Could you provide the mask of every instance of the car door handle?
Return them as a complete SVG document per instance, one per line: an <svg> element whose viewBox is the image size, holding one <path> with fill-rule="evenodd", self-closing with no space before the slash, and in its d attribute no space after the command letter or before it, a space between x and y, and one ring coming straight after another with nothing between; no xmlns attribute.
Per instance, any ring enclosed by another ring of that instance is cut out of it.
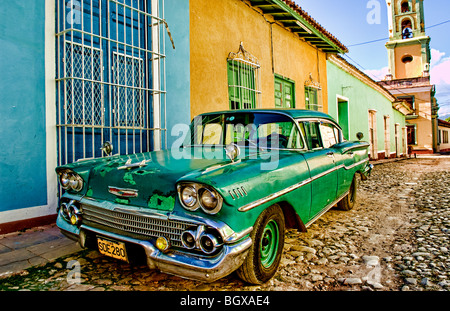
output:
<svg viewBox="0 0 450 311"><path fill-rule="evenodd" d="M326 155L330 157L333 157L334 156L334 152L330 152L332 151L326 153Z"/></svg>

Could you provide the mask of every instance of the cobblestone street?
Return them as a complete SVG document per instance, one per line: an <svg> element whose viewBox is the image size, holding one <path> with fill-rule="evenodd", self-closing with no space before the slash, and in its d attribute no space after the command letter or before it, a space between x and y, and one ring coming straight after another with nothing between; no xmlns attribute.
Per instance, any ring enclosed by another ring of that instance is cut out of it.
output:
<svg viewBox="0 0 450 311"><path fill-rule="evenodd" d="M346 212L332 209L309 228L307 234L291 230L287 231L284 255L278 272L272 280L262 286L248 286L233 274L221 280L208 284L184 279L150 270L145 266L134 266L101 255L97 252L86 250L57 260L40 267L31 268L18 275L0 280L0 290L56 290L99 291L107 290L122 291L163 290L210 290L319 291L363 290L374 291L430 291L450 290L450 157L409 159L375 166L371 178L365 182L360 182L357 203L353 210ZM74 264L79 266L81 271L80 282L74 282Z"/></svg>

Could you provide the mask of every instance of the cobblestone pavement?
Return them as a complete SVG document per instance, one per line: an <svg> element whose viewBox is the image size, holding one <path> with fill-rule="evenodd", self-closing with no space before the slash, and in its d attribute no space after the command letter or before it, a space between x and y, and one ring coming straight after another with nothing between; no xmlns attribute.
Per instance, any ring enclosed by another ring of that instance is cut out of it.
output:
<svg viewBox="0 0 450 311"><path fill-rule="evenodd" d="M67 257L58 259L44 266L28 269L19 275L0 280L0 290L52 290L101 291L107 290L122 291L163 290L279 290L322 291L359 290L378 291L437 291L450 289L450 255L449 251L450 209L450 158L435 158L431 159L412 159L375 166L373 173L369 181L359 183L358 205L351 211L345 212L332 209L303 233L292 230L287 231L283 259L279 270L273 279L261 286L250 286L242 282L234 274L210 284L188 280L150 270L144 266L135 266L102 256L98 252L85 250ZM75 274L79 266L81 275Z"/></svg>

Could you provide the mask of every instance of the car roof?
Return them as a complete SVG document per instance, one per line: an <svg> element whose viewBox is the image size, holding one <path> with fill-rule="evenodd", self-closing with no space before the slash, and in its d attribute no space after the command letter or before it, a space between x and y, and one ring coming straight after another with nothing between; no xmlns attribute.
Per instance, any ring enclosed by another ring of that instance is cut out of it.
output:
<svg viewBox="0 0 450 311"><path fill-rule="evenodd" d="M204 113L200 115L204 115L222 114L231 113L274 113L283 114L295 119L302 118L321 118L328 119L334 121L332 117L327 114L322 112L302 109L279 109L252 109L232 110Z"/></svg>

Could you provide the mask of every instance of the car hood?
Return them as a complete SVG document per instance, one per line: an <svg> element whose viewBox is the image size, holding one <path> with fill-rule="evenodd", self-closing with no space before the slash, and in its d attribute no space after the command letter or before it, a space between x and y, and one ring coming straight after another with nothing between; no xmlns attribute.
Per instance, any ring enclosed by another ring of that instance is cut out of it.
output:
<svg viewBox="0 0 450 311"><path fill-rule="evenodd" d="M194 148L186 148L181 152L175 153L170 150L159 151L123 156L112 157L90 168L86 197L101 200L113 201L117 203L168 211L173 210L177 194L176 183L183 177L201 174L209 169L230 163L230 161L222 150L213 156L211 152L206 154ZM137 194L137 197L128 197L125 193Z"/></svg>

